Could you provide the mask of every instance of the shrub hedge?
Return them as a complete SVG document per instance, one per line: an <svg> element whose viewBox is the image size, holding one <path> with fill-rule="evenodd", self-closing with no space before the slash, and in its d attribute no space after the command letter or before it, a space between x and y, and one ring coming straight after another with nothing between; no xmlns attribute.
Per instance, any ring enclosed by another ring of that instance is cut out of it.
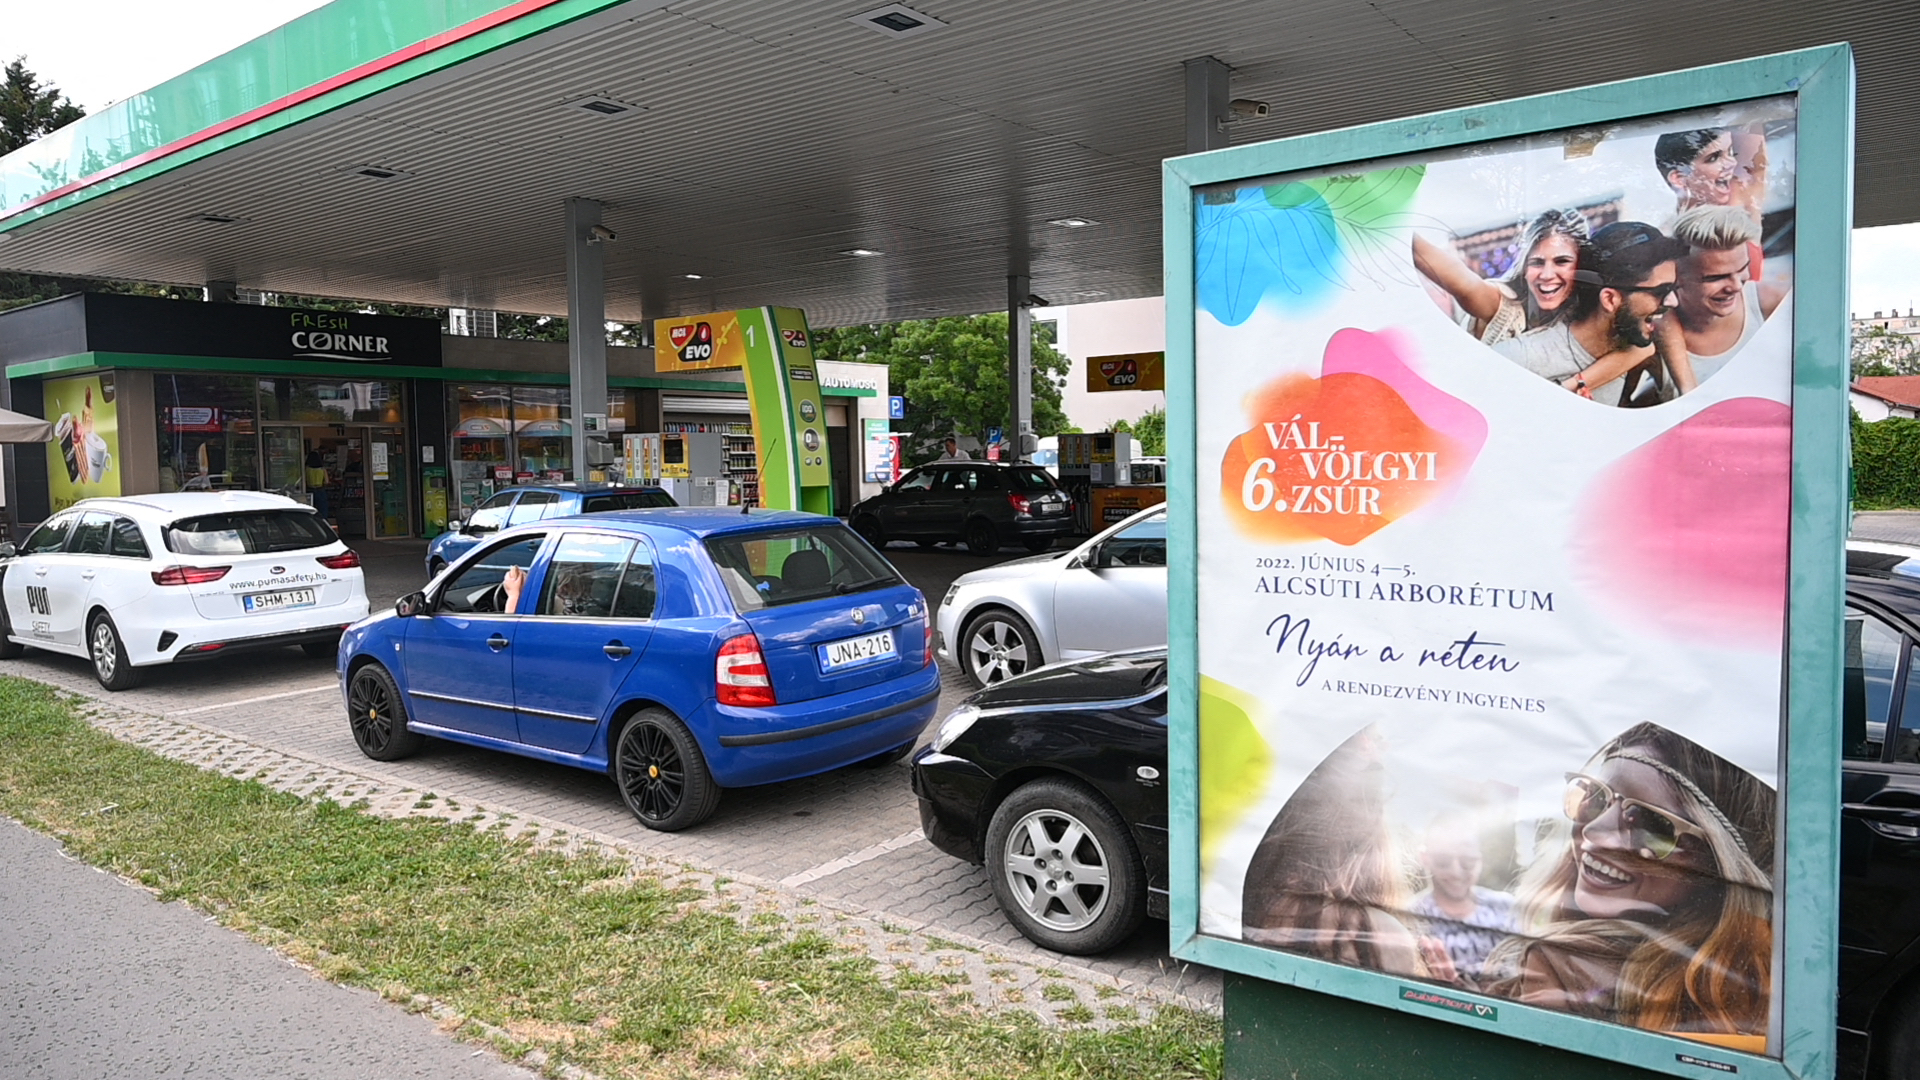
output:
<svg viewBox="0 0 1920 1080"><path fill-rule="evenodd" d="M1852 468L1855 508L1863 510L1906 508L1920 508L1920 419L1890 418L1874 422L1865 422L1855 413L1852 418Z"/></svg>

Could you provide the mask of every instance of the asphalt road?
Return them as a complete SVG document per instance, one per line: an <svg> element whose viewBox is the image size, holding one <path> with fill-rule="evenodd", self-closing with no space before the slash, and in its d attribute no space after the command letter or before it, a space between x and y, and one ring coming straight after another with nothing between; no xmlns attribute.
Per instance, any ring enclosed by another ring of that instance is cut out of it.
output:
<svg viewBox="0 0 1920 1080"><path fill-rule="evenodd" d="M447 1037L425 1016L411 1014L367 992L328 983L178 903L162 904L149 892L71 859L58 843L8 819L0 822L0 1008L0 1074L12 1080L98 1080L105 1078L231 1077L288 1080L533 1080L535 1075Z"/></svg>
<svg viewBox="0 0 1920 1080"><path fill-rule="evenodd" d="M160 905L140 890L61 858L53 844L4 821L0 924L0 1075L33 1077L164 1076L528 1076L436 1034L431 1024L361 993L327 985L177 905ZM776 883L799 894L855 904L875 915L989 943L1000 953L1043 965L1064 959L1028 943L1000 916L983 869L952 859L923 840L904 762L880 769L848 768L794 782L727 791L713 820L683 834L652 833L633 820L604 776L438 741L404 762L374 763L359 754L343 717L333 665L288 648L149 670L143 687L110 696L99 688L86 661L34 651L0 669L129 708L218 730L257 745L400 784L620 838L634 848L723 874ZM1134 938L1103 958L1072 958L1076 965L1218 1007L1219 974L1168 958L1165 923L1150 921ZM371 601L381 607L424 584L424 542L359 542ZM954 577L1024 551L983 559L959 549L893 545L884 553L936 606ZM956 670L943 669L943 714L971 690ZM391 1032L404 1028L446 1051L437 1059ZM381 1013L385 1022L359 1021L355 1008Z"/></svg>

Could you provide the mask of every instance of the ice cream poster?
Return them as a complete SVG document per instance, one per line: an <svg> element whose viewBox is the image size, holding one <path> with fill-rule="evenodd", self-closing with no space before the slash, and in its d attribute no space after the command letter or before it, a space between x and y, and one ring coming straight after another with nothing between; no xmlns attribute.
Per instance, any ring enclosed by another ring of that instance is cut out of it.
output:
<svg viewBox="0 0 1920 1080"><path fill-rule="evenodd" d="M113 373L45 381L43 385L45 416L54 426L54 441L48 445L48 473L51 510L59 511L86 497L120 495L119 442Z"/></svg>
<svg viewBox="0 0 1920 1080"><path fill-rule="evenodd" d="M1777 874L1792 441L1797 99L1786 96L1193 189L1200 934L1394 976L1416 996L1543 1009L1675 1037L1711 1050L1779 1056Z"/></svg>

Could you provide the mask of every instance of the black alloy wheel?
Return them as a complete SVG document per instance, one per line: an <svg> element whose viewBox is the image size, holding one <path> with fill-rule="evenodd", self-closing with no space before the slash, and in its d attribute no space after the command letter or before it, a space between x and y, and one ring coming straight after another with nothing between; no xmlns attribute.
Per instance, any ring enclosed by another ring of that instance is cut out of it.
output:
<svg viewBox="0 0 1920 1080"><path fill-rule="evenodd" d="M997 808L988 827L984 852L995 897L1004 914L1024 936L1046 948L1075 956L1106 952L1131 936L1146 918L1145 872L1126 822L1102 797L1079 783L1063 779L1035 780L1016 790Z"/></svg>
<svg viewBox="0 0 1920 1080"><path fill-rule="evenodd" d="M398 688L389 672L377 663L370 663L357 670L352 677L348 689L348 707L350 727L356 743L365 756L378 761L398 760L415 754L425 743L424 737L408 729L406 711Z"/></svg>
<svg viewBox="0 0 1920 1080"><path fill-rule="evenodd" d="M1003 609L993 609L973 617L961 632L958 660L963 672L976 687L982 688L1020 675L1044 662L1034 631L1017 615Z"/></svg>
<svg viewBox="0 0 1920 1080"><path fill-rule="evenodd" d="M115 625L105 612L99 612L89 621L87 638L89 657L92 661L97 679L105 689L116 692L133 688L141 682L141 673L131 665Z"/></svg>
<svg viewBox="0 0 1920 1080"><path fill-rule="evenodd" d="M853 531L875 548L883 548L886 542L882 528L877 518L869 514L855 519L852 524Z"/></svg>
<svg viewBox="0 0 1920 1080"><path fill-rule="evenodd" d="M997 531L991 522L984 518L976 518L968 523L965 532L965 544L973 554L984 556L992 555L998 550L999 542Z"/></svg>
<svg viewBox="0 0 1920 1080"><path fill-rule="evenodd" d="M664 710L650 709L637 713L621 731L613 758L613 778L628 809L649 829L670 832L686 829L706 820L717 807L721 790L711 777L696 741L680 720Z"/></svg>

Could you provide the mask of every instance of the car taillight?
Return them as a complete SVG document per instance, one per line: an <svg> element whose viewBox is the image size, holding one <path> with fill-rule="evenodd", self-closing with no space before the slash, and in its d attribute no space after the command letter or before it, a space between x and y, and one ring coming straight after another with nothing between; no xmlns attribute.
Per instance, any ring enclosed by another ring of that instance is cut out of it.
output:
<svg viewBox="0 0 1920 1080"><path fill-rule="evenodd" d="M777 704L768 669L757 637L751 633L732 638L721 646L716 661L716 698L721 705L754 707L769 706Z"/></svg>
<svg viewBox="0 0 1920 1080"><path fill-rule="evenodd" d="M340 569L357 568L362 566L361 559L356 552L349 550L338 555L325 557L317 557L316 561L321 565L330 569Z"/></svg>
<svg viewBox="0 0 1920 1080"><path fill-rule="evenodd" d="M1018 494L1009 494L1007 498L1015 513L1024 515L1031 514L1031 500L1026 496Z"/></svg>
<svg viewBox="0 0 1920 1080"><path fill-rule="evenodd" d="M231 570L230 566L210 567L192 567L176 566L164 570L150 573L155 584L163 586L175 586L199 584L219 580Z"/></svg>

